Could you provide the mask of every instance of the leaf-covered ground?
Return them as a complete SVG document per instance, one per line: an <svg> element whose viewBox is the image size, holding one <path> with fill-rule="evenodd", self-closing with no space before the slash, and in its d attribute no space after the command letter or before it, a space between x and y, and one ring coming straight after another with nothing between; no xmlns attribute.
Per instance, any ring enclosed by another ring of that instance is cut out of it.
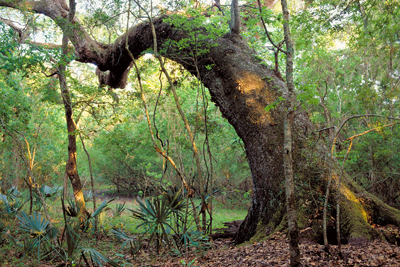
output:
<svg viewBox="0 0 400 267"><path fill-rule="evenodd" d="M188 266L279 266L283 267L289 265L288 241L285 235L278 233L272 238L266 241L250 245L237 247L230 245L229 240L213 242L215 249L207 251L204 256L200 257L189 256L185 258L173 259L158 262L149 266L163 266L167 267L178 266L185 266L184 262ZM400 266L400 248L397 246L384 241L376 240L372 241L365 241L353 244L342 245L343 260L337 257L337 249L335 245L331 247L333 256L323 251L325 246L307 241L303 241L300 246L301 250L301 257L303 266ZM189 261L192 265L188 265Z"/></svg>
<svg viewBox="0 0 400 267"><path fill-rule="evenodd" d="M127 266L150 266L154 267L158 266L162 267L189 266L220 267L227 266L233 267L258 266L256 267L269 266L275 266L284 267L289 265L288 241L285 233L277 233L271 238L265 241L244 246L233 246L230 239L213 241L210 249L199 254L199 251L180 257L173 257L165 255L157 257L150 256L149 251L145 249L141 251L133 262L131 256L127 253L124 258L128 262L132 263ZM392 266L400 266L400 247L381 240L367 241L358 242L351 244L342 245L343 258L338 258L336 245L331 247L332 254L329 254L324 251L324 246L307 240L303 240L300 245L302 266ZM15 253L8 250L8 257L15 257L21 259L21 263L25 261L25 266L38 266L42 267L59 266L66 266L60 262L43 262L34 264L36 259L23 258L21 253ZM109 251L113 256L117 251L112 246L109 246ZM6 267L16 266L3 261L0 265ZM111 245L112 240L108 238L98 240L98 241L107 242ZM122 258L116 256L112 259L117 260Z"/></svg>

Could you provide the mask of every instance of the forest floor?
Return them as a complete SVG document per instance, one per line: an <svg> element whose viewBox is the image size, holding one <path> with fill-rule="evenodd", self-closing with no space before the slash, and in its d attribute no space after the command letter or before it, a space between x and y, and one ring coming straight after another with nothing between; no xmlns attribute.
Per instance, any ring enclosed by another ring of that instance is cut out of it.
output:
<svg viewBox="0 0 400 267"><path fill-rule="evenodd" d="M163 256L155 257L150 257L146 250L142 251L133 263L134 266L161 266L165 267L182 266L262 266L289 266L288 240L286 234L278 232L266 241L252 244L238 246L234 246L231 239L223 239L214 241L210 241L211 245L210 250L190 253L180 257ZM400 266L400 247L385 241L379 240L375 240L371 241L365 240L342 245L342 258L338 258L338 251L337 246L331 246L331 254L325 253L323 245L304 239L300 245L302 266ZM103 200L104 197L117 197L117 202L129 202L131 198L106 193L102 195L98 193L98 197ZM380 227L382 231L393 234L398 233L398 229L391 225L384 227Z"/></svg>
<svg viewBox="0 0 400 267"><path fill-rule="evenodd" d="M145 239L143 248L135 256L134 261L128 248L110 234L100 235L95 238L89 233L83 234L82 241L84 246L94 248L108 257L123 264L121 266L161 266L165 267L186 266L208 266L213 267L234 266L289 266L288 238L286 232L278 232L267 240L247 245L234 246L231 239L212 240L190 246L189 252L179 256L175 250L155 257L154 247L148 245ZM397 244L393 244L380 240L353 242L349 244L342 245L342 258L338 257L337 246L331 246L331 254L325 253L323 245L303 239L300 245L302 266L400 266L400 248ZM0 245L0 267L29 266L47 267L64 265L56 260L52 262L41 261L36 263L36 254L25 257L20 247L16 246L10 241L4 240ZM112 227L123 226L124 229L132 234L136 231L137 222L133 221L129 213L114 219L108 210L107 220L108 234ZM398 227L388 225L383 227L379 226L374 226L394 243L399 240L400 233ZM129 207L135 207L132 198L107 194L102 192L97 195L99 201L112 197L119 197L113 202L121 204L126 202ZM18 219L10 219L4 222L9 226L10 230L16 237L22 234L18 227ZM230 219L234 219L232 213L239 214L239 209L224 211L220 210L221 216L220 221L223 222ZM52 211L53 217L60 213L59 210ZM28 238L28 234L24 235Z"/></svg>
<svg viewBox="0 0 400 267"><path fill-rule="evenodd" d="M218 240L213 242L214 249L206 251L203 256L188 255L188 256L179 258L161 259L153 264L136 262L137 266L161 266L165 267L180 266L258 266L289 266L288 240L285 234L277 233L271 239L261 242L243 246L233 246L230 240ZM343 258L339 259L337 253L337 246L331 246L332 256L324 251L324 246L307 240L303 240L300 245L302 266L400 266L400 247L381 240L367 241L350 244L342 245L342 250Z"/></svg>
<svg viewBox="0 0 400 267"><path fill-rule="evenodd" d="M289 266L289 262L288 241L285 234L281 233L277 233L268 240L261 242L248 245L237 246L233 246L231 239L217 240L212 242L212 248L207 251L192 253L179 257L173 257L164 255L156 257L150 256L145 249L138 254L135 261L130 261L128 254L124 266L169 267L195 266L200 267L240 267L255 266L259 267L274 266L284 267ZM324 246L307 240L303 240L300 245L302 266L318 266L322 267L337 266L400 266L400 247L381 240L365 241L353 244L342 245L343 258L339 259L337 255L337 246L332 246L332 255L327 254L324 250ZM35 259L25 259L25 265L18 265L19 266L36 266L41 267L66 266L62 264L58 264L42 262L39 264L33 264ZM0 263L1 267L11 267L17 266L6 262ZM17 255L8 255L12 257Z"/></svg>

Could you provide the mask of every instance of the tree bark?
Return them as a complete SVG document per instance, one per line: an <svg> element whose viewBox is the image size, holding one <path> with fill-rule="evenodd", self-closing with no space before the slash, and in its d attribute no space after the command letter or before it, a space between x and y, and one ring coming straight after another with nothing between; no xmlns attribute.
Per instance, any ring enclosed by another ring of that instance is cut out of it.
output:
<svg viewBox="0 0 400 267"><path fill-rule="evenodd" d="M212 41L216 46L209 47L209 52L197 58L198 65L189 61L192 57L189 50L177 49L173 43L165 46L168 41L178 41L188 37L190 33L184 32L176 26L164 22L165 16L153 20L157 38L158 46L166 48L164 56L179 63L196 77L200 76L201 82L209 89L212 101L219 107L222 114L235 129L238 135L243 140L252 175L253 187L253 196L248 214L241 226L235 240L238 244L250 239L256 232L258 225L262 226L274 220L281 220L277 214L282 208L281 190L284 179L283 150L285 108L281 103L267 113L263 109L273 103L280 97L288 98L288 89L284 81L270 68L261 64L254 52L238 35L229 34ZM132 65L132 60L125 46L126 38L133 58L139 58L145 50L153 47L153 39L150 23L143 23L128 30L128 36L123 35L110 45L98 43L87 34L75 17L69 30L73 31L69 37L75 48L76 59L81 62L97 64L100 83L115 87L125 88L127 75ZM400 212L386 205L344 176L341 188L344 197L341 198L341 219L343 227L342 233L349 238L372 238L376 233L367 221L379 215L387 222L400 226ZM307 159L313 152L313 147L307 144L308 139L313 128L308 116L300 107L293 112L292 131L293 158L295 175L299 173L308 165ZM59 1L46 0L30 2L0 0L0 6L28 9L52 18L64 31L68 25L61 18L67 18L68 8ZM321 145L317 145L320 160L326 157L327 149ZM75 132L73 121L69 120L69 132ZM315 168L323 173L324 165L315 163ZM340 168L334 168L336 174ZM72 152L69 157L75 158ZM67 115L72 119L72 113ZM71 171L72 178L75 173Z"/></svg>

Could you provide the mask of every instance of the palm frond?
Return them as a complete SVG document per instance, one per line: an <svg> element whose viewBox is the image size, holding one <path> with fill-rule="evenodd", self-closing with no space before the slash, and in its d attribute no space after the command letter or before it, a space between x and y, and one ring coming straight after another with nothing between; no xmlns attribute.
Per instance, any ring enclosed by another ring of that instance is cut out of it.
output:
<svg viewBox="0 0 400 267"><path fill-rule="evenodd" d="M169 190L165 192L162 194L163 198L165 198L168 204L170 205L173 212L180 212L186 207L184 201L185 203L185 199L181 192L183 190L181 189L175 192L173 190Z"/></svg>
<svg viewBox="0 0 400 267"><path fill-rule="evenodd" d="M172 228L170 224L171 219L170 218L173 211L171 208L171 204L165 197L159 196L154 198L150 201L147 199L143 201L139 197L137 200L139 206L136 210L128 209L132 212L132 216L142 221L143 222L136 227L139 228L145 225L145 229L144 233L150 233L149 243L156 237L157 251L159 247L158 244L165 241L169 247L170 245L169 237Z"/></svg>
<svg viewBox="0 0 400 267"><path fill-rule="evenodd" d="M46 185L45 185L41 187L40 190L42 193L43 197L47 198L53 196L60 191L63 190L63 187L59 186L50 187Z"/></svg>
<svg viewBox="0 0 400 267"><path fill-rule="evenodd" d="M78 208L73 200L69 199L67 199L67 201L69 205L65 210L65 213L70 217L77 217L79 211Z"/></svg>
<svg viewBox="0 0 400 267"><path fill-rule="evenodd" d="M35 239L27 239L23 240L23 249L24 253L28 253L40 243L38 239L34 238Z"/></svg>
<svg viewBox="0 0 400 267"><path fill-rule="evenodd" d="M103 201L101 205L96 209L91 216L92 217L97 217L106 207L107 209L108 204L109 204L116 199L113 198L109 200L107 200L107 199Z"/></svg>
<svg viewBox="0 0 400 267"><path fill-rule="evenodd" d="M122 204L116 204L116 208L114 213L114 217L117 217L121 216L122 212L125 211L126 207L125 202Z"/></svg>
<svg viewBox="0 0 400 267"><path fill-rule="evenodd" d="M20 222L20 229L30 233L32 237L40 236L44 236L47 232L49 224L49 220L48 222L44 217L42 220L41 214L36 212L34 212L32 216L27 215L23 210L20 214L22 216L17 216Z"/></svg>
<svg viewBox="0 0 400 267"><path fill-rule="evenodd" d="M117 239L119 241L124 241L122 248L124 248L127 243L130 242L136 242L135 238L131 236L130 236L121 230L113 229L111 231L112 235L114 235Z"/></svg>
<svg viewBox="0 0 400 267"><path fill-rule="evenodd" d="M132 215L133 217L143 221L149 221L156 220L157 218L157 214L156 209L153 203L146 199L144 201L142 200L138 197L137 200L138 205L139 203L139 208L134 210L130 209L129 209L132 213Z"/></svg>
<svg viewBox="0 0 400 267"><path fill-rule="evenodd" d="M139 251L141 247L140 242L140 240L135 237L130 236L121 230L117 229L112 229L111 231L114 236L116 237L119 242L124 241L122 245L122 250L129 242L130 246L130 252L134 260L135 260L135 256Z"/></svg>
<svg viewBox="0 0 400 267"><path fill-rule="evenodd" d="M13 186L7 191L9 197L10 197L12 201L13 201L18 198L22 196L22 195L17 189L17 187Z"/></svg>
<svg viewBox="0 0 400 267"><path fill-rule="evenodd" d="M58 231L58 229L54 227L52 227L47 231L46 236L49 240L52 240L57 237Z"/></svg>

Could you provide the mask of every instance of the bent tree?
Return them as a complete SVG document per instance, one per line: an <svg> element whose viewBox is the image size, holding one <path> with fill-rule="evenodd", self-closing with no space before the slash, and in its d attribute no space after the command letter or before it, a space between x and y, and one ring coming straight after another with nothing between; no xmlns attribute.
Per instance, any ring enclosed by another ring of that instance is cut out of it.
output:
<svg viewBox="0 0 400 267"><path fill-rule="evenodd" d="M284 147L284 122L287 108L278 99L288 98L289 91L286 84L279 74L259 60L256 53L236 31L229 32L221 36L210 37L214 28L226 27L225 25L191 26L194 19L181 15L163 15L152 19L157 39L157 44L163 56L178 63L200 80L209 91L213 102L218 106L222 114L235 129L239 137L243 140L252 176L253 188L251 206L245 219L240 228L235 241L240 243L250 239L257 232L265 234L266 229L275 229L286 220L284 200L282 194L284 175L283 153ZM150 23L146 22L132 26L128 31L109 44L101 43L92 38L76 16L68 23L69 6L62 0L15 1L0 0L0 6L41 14L51 18L68 37L75 49L75 57L78 62L96 64L100 83L114 88L124 88L127 83L127 77L132 65L131 54L136 59L152 49L154 40ZM297 105L292 115L292 143L294 176L298 179L307 179L309 186L298 188L299 197L297 201L299 226L304 227L308 222L308 217L301 213L307 208L310 195L314 190L321 190L326 184L328 162L324 160L328 150L323 145L312 140L313 125L310 121L307 113ZM341 187L341 207L342 237L348 240L359 238L372 238L379 235L371 226L379 217L381 221L400 226L400 212L384 203L360 187L344 175ZM193 32L196 32L196 43L196 49L203 52L193 56L193 44L182 46L182 41L193 40ZM313 235L321 235L321 221L317 221L312 225ZM337 179L340 167L333 162L332 179ZM263 109L269 105L275 106L267 112Z"/></svg>

